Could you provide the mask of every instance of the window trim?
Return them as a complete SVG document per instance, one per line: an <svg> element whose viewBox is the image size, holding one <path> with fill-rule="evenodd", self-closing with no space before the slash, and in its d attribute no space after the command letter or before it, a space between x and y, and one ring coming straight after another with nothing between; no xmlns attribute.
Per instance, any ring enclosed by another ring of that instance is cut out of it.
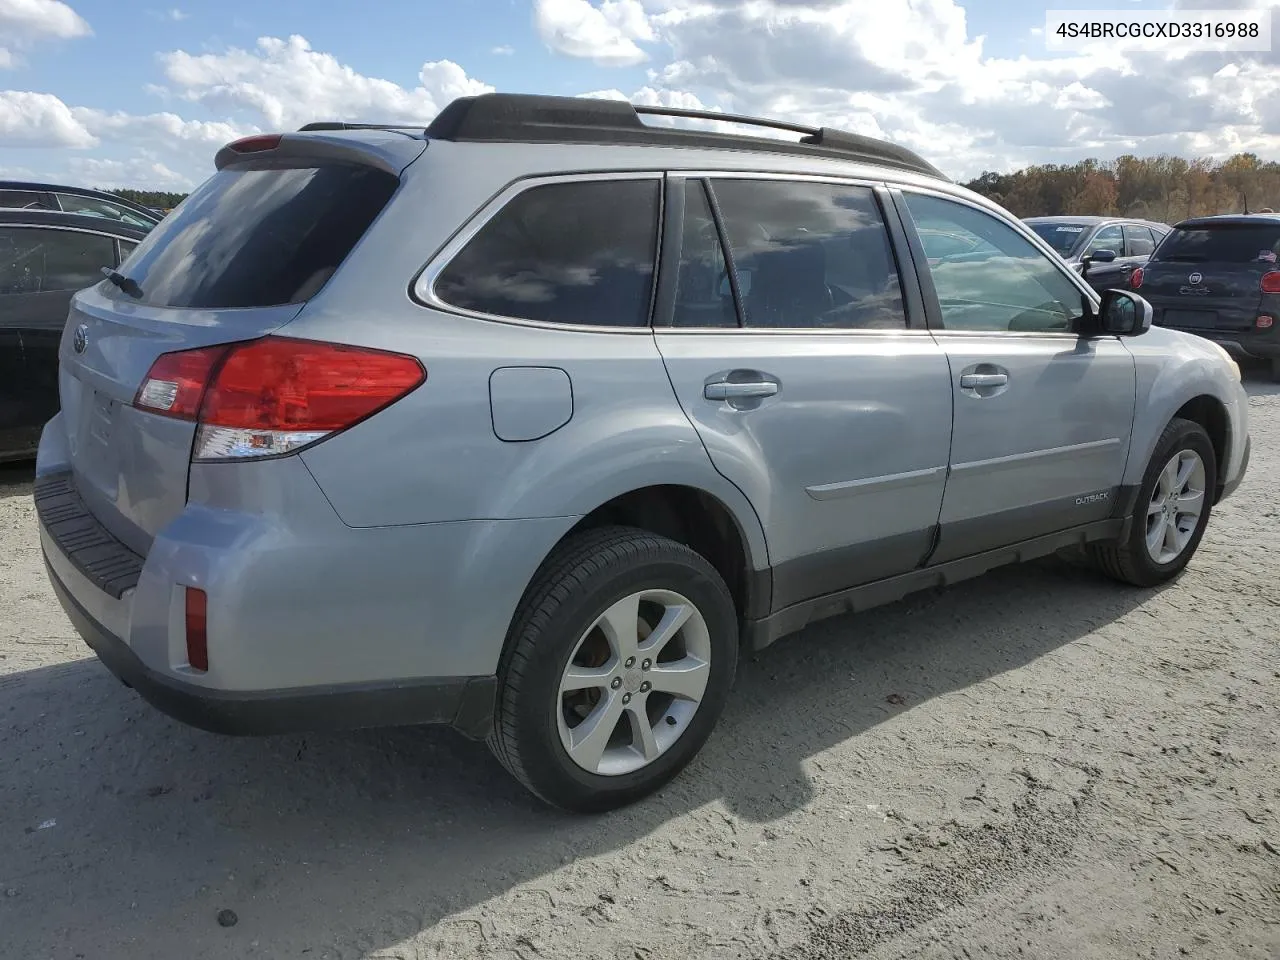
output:
<svg viewBox="0 0 1280 960"><path fill-rule="evenodd" d="M863 177L751 170L720 170L699 168L674 170L667 174L669 185L678 185L681 190L691 182L699 183L707 193L730 274L738 317L738 326L678 327L671 323L674 301L675 277L680 255L680 235L667 234L666 255L660 260L658 310L653 318L653 330L664 335L720 335L858 337L893 338L907 336L929 336L925 304L916 267L898 211L891 198L885 181ZM832 327L752 327L744 324L738 288L737 269L731 248L723 231L718 202L711 180L740 179L817 183L868 188L878 206L887 235L891 257L898 272L906 323L902 329L867 329ZM670 202L675 203L675 194L669 190ZM672 208L669 224L677 215Z"/></svg>
<svg viewBox="0 0 1280 960"><path fill-rule="evenodd" d="M1026 239L1042 252L1052 267L1069 280L1096 310L1101 302L1099 294L1066 264L1051 246L1020 220L961 195L920 186L893 184L889 191L901 217L913 259L926 267L915 271L925 300L925 312L930 334L969 338L996 336L1023 339L1048 339L1077 342L1086 335L1077 330L1060 331L959 330L947 328L941 317L940 302L915 223L906 204L906 193L950 201L987 215L1007 226ZM1117 339L1106 335L1088 335L1090 339Z"/></svg>
<svg viewBox="0 0 1280 960"><path fill-rule="evenodd" d="M114 266L118 267L121 263L119 242L121 238L116 234L81 227L61 225L52 225L28 223L0 223L0 231L8 228L56 231L87 234L102 237L112 241L112 247L115 258ZM99 279L79 288L71 288L70 292L95 286L105 278L99 277ZM37 295L61 293L68 291L42 291L37 291ZM136 243L141 241L132 241Z"/></svg>
<svg viewBox="0 0 1280 960"><path fill-rule="evenodd" d="M662 187L664 171L639 169L572 173L524 177L510 183L483 205L431 258L411 281L409 291L411 300L421 305L456 316L528 327L598 334L652 335L655 304L658 294L664 235L663 209L665 191ZM655 228L654 278L651 284L647 322L640 326L593 326L526 319L476 311L450 304L437 295L435 287L440 276L469 242L514 199L530 189L548 185L608 181L636 181L659 181Z"/></svg>

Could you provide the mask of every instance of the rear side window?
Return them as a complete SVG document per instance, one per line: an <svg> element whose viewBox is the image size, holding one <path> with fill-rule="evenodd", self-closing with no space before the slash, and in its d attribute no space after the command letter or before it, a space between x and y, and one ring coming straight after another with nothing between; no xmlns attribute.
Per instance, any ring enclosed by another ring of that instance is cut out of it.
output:
<svg viewBox="0 0 1280 960"><path fill-rule="evenodd" d="M1275 263L1280 251L1280 224L1260 223L1256 224L1226 224L1173 229L1160 245L1152 259L1165 262L1210 262L1243 264L1257 262Z"/></svg>
<svg viewBox="0 0 1280 960"><path fill-rule="evenodd" d="M0 190L0 208L13 209L31 209L58 210L47 194L41 192L22 190Z"/></svg>
<svg viewBox="0 0 1280 960"><path fill-rule="evenodd" d="M101 268L115 266L115 247L113 238L79 231L22 227L18 228L0 228L0 295L80 290L102 280Z"/></svg>
<svg viewBox="0 0 1280 960"><path fill-rule="evenodd" d="M217 172L149 233L132 255L124 272L141 287L141 301L163 307L197 308L244 308L299 303L317 294L385 206L399 183L396 176L362 165L333 164L313 167L265 169L232 165ZM108 296L127 296L113 287L104 289Z"/></svg>
<svg viewBox="0 0 1280 960"><path fill-rule="evenodd" d="M654 178L639 180L606 180L541 185L522 191L485 224L439 275L435 284L435 295L452 306L496 316L584 326L641 327L648 325L655 259L660 181Z"/></svg>
<svg viewBox="0 0 1280 960"><path fill-rule="evenodd" d="M884 221L870 187L812 182L727 179L713 181L713 190L722 214L726 236L733 257L746 326L772 328L902 329L907 326L897 270Z"/></svg>

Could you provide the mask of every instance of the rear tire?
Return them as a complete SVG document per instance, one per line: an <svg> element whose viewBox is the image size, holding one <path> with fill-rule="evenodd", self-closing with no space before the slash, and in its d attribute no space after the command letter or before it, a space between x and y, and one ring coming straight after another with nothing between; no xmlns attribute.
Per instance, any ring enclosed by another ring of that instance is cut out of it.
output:
<svg viewBox="0 0 1280 960"><path fill-rule="evenodd" d="M1202 425L1175 417L1164 430L1150 459L1130 519L1130 531L1124 542L1092 545L1090 551L1094 565L1111 578L1136 586L1151 587L1168 581L1180 574L1195 553L1207 524L1217 480L1217 464L1212 442Z"/></svg>
<svg viewBox="0 0 1280 960"><path fill-rule="evenodd" d="M726 702L735 673L738 648L737 614L731 595L717 571L698 553L672 540L632 528L610 527L574 534L552 552L533 579L513 619L499 676L499 696L489 745L499 760L525 787L550 804L575 812L600 812L629 804L661 788L686 766L707 740Z"/></svg>

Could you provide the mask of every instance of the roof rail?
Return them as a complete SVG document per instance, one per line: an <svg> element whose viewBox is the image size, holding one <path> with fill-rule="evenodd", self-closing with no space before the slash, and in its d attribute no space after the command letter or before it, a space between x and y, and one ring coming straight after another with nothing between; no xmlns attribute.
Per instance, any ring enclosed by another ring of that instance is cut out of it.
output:
<svg viewBox="0 0 1280 960"><path fill-rule="evenodd" d="M306 124L299 128L300 132L355 130L385 130L394 131L411 130L421 135L424 131L424 124L393 124L363 123L340 121L314 121Z"/></svg>
<svg viewBox="0 0 1280 960"><path fill-rule="evenodd" d="M493 93L459 98L448 104L424 131L429 139L464 142L506 142L630 144L729 149L827 156L908 170L946 180L940 171L911 150L884 141L839 130L708 111L631 104L625 101L589 98ZM770 128L802 134L800 141L654 126L642 122L641 114L709 120Z"/></svg>

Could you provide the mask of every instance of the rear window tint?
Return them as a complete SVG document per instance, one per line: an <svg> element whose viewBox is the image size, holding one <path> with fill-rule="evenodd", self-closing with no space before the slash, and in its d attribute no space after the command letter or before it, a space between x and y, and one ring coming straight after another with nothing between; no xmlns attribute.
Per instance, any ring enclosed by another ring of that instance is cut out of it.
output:
<svg viewBox="0 0 1280 960"><path fill-rule="evenodd" d="M641 180L610 180L552 184L533 187L519 194L494 216L442 271L435 284L436 295L447 304L487 314L529 320L588 326L630 327L647 326L654 269L660 180L652 178Z"/></svg>
<svg viewBox="0 0 1280 960"><path fill-rule="evenodd" d="M149 233L131 256L123 272L141 287L141 301L158 306L209 309L271 306L306 301L323 287L389 200L399 182L394 175L365 166L336 164L312 167L265 169L232 166L217 172ZM103 287L109 296L126 296L115 288Z"/></svg>
<svg viewBox="0 0 1280 960"><path fill-rule="evenodd" d="M1172 231L1160 245L1152 259L1158 261L1236 263L1242 264L1257 261L1275 262L1276 255L1280 253L1280 224L1261 224L1231 225L1225 224L1211 227L1177 228Z"/></svg>

